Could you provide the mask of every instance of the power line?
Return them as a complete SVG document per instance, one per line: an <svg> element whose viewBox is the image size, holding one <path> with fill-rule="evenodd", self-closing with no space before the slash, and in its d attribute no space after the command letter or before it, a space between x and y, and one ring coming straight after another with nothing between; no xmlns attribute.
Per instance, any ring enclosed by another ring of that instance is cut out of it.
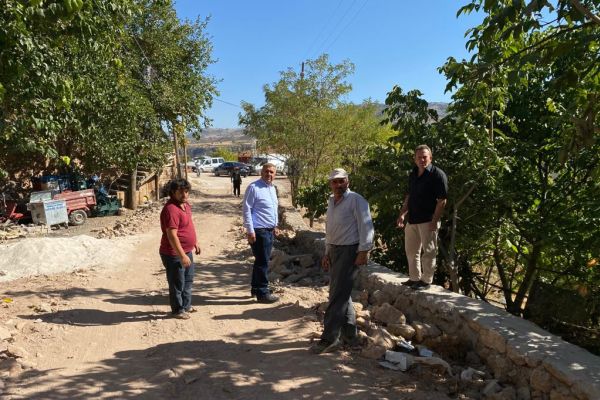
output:
<svg viewBox="0 0 600 400"><path fill-rule="evenodd" d="M243 109L242 107L236 104L222 100L221 100L218 98L214 98L212 99L222 103L235 107L242 109Z"/></svg>
<svg viewBox="0 0 600 400"><path fill-rule="evenodd" d="M317 49L323 48L324 45L328 42L342 22L348 14L353 7L357 0L353 0L349 7L346 10L342 16L337 22L334 27L327 36L326 38ZM313 54L317 55L323 51L317 51L317 52Z"/></svg>
<svg viewBox="0 0 600 400"><path fill-rule="evenodd" d="M340 0L339 2L331 14L329 18L326 19L321 28L318 34L316 35L308 48L307 52L305 54L303 59L306 59L311 53L311 51L313 47L317 42L317 41L322 35L324 33L329 21L336 15L336 13L344 1L345 0Z"/></svg>
<svg viewBox="0 0 600 400"><path fill-rule="evenodd" d="M336 41L340 38L342 34L354 21L359 14L369 1L370 0L365 0L365 1L362 6L358 9L350 20L339 33L335 39L322 51L325 52L334 45Z"/></svg>

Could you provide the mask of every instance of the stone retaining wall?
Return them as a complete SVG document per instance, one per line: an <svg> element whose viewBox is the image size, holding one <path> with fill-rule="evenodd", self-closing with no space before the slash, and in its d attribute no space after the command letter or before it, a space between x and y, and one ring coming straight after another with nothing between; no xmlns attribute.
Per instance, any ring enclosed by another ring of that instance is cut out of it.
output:
<svg viewBox="0 0 600 400"><path fill-rule="evenodd" d="M513 384L516 388L514 399L584 400L600 400L600 358L579 347L566 342L528 321L514 316L485 302L454 293L435 285L426 291L415 291L400 284L408 278L372 262L366 268L362 268L359 280L360 289L366 289L371 296L384 299L405 314L408 321L419 320L436 327L449 337L458 338L482 359L498 381ZM296 232L295 245L304 251L312 253L318 260L325 252L324 234L308 228L294 208L286 208L282 217L282 225Z"/></svg>

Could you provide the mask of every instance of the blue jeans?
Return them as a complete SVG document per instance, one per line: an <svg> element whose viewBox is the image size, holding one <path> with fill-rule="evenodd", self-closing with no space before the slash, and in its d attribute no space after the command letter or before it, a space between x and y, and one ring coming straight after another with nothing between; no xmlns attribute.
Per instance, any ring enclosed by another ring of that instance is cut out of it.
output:
<svg viewBox="0 0 600 400"><path fill-rule="evenodd" d="M268 284L268 262L270 258L274 238L273 233L273 229L262 229L255 229L256 241L251 246L255 260L253 266L251 285L251 294L255 295L259 298L267 296L269 293Z"/></svg>
<svg viewBox="0 0 600 400"><path fill-rule="evenodd" d="M193 261L193 255L190 251L187 255L192 262L189 268L184 268L182 264L179 256L175 256L160 254L164 266L165 266L167 279L169 288L169 300L171 308L173 314L178 314L187 311L191 308L192 294L192 287L195 267Z"/></svg>

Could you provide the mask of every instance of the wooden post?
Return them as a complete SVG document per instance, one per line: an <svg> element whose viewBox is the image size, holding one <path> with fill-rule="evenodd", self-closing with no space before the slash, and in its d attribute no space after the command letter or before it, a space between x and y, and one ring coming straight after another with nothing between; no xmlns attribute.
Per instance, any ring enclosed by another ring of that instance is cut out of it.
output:
<svg viewBox="0 0 600 400"><path fill-rule="evenodd" d="M130 176L129 191L129 195L128 199L129 201L128 208L135 210L137 207L137 202L138 204L137 197L137 165L131 172Z"/></svg>
<svg viewBox="0 0 600 400"><path fill-rule="evenodd" d="M155 199L156 201L160 200L160 196L159 177L161 171L157 171L154 178L155 192Z"/></svg>
<svg viewBox="0 0 600 400"><path fill-rule="evenodd" d="M188 161L187 154L187 141L188 140L184 139L183 146L184 159L184 163L185 179L188 180L188 172L187 159Z"/></svg>

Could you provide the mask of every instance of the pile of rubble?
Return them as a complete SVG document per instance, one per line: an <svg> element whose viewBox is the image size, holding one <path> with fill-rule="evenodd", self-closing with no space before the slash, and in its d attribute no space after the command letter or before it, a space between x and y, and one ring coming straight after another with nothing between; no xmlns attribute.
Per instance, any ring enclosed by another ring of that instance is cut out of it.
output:
<svg viewBox="0 0 600 400"><path fill-rule="evenodd" d="M156 225L158 220L158 215L159 215L163 205L161 202L151 202L139 207L134 211L124 211L128 209L121 209L123 213L124 218L116 221L113 227L105 227L98 230L94 230L97 238L106 238L121 237L136 234L145 230L150 225Z"/></svg>
<svg viewBox="0 0 600 400"><path fill-rule="evenodd" d="M409 322L402 308L403 304L394 300L392 296L381 290L376 290L370 293L366 290L358 291L351 293L359 330L358 339L352 348L363 357L380 361L382 367L403 372L428 370L444 379L455 394L460 393L461 399L523 400L530 399L530 394L494 379L493 374L480 358L467 341L457 335L448 335L435 325L415 320ZM329 276L323 272L319 262L315 260L312 254L291 255L280 249L274 249L269 264L269 279L275 287L280 285L303 286L323 286L328 284ZM314 306L318 319L322 319L328 304L324 302ZM315 340L321 333L315 332ZM285 249L292 252L292 248Z"/></svg>
<svg viewBox="0 0 600 400"><path fill-rule="evenodd" d="M412 371L419 373L425 369L442 377L452 389L453 394L460 394L459 399L524 400L531 398L529 392L520 391L510 385L506 385L493 378L493 372L488 369L480 358L463 338L446 334L436 326L415 320L409 322L404 314L383 291L375 291L370 294L367 290L359 291L354 290L352 296L354 309L357 317L358 337L353 350L358 351L362 357L379 360L382 367L403 372ZM314 307L318 317L322 320L328 303L324 302Z"/></svg>
<svg viewBox="0 0 600 400"><path fill-rule="evenodd" d="M315 262L312 254L290 255L279 249L273 249L269 266L269 281L274 283L289 284L301 286L322 286L329 283L329 276L323 272L319 262Z"/></svg>
<svg viewBox="0 0 600 400"><path fill-rule="evenodd" d="M29 228L15 223L10 220L6 220L6 221L0 224L0 242L2 241L26 237L29 232Z"/></svg>

